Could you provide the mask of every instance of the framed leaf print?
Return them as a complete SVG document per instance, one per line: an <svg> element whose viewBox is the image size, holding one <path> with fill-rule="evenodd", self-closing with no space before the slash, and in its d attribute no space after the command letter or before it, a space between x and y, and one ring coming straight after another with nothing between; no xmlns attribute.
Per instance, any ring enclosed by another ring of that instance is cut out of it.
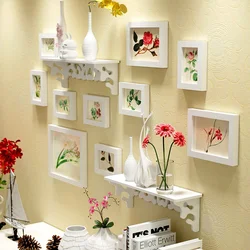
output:
<svg viewBox="0 0 250 250"><path fill-rule="evenodd" d="M50 124L48 128L48 136L49 134L48 143L49 167L49 175L54 178L68 183L80 187L87 187L87 133L85 132L70 129Z"/></svg>
<svg viewBox="0 0 250 250"><path fill-rule="evenodd" d="M41 59L45 59L51 57L55 57L56 55L56 34L50 34L46 33L48 34L39 34L39 45L40 57Z"/></svg>
<svg viewBox="0 0 250 250"><path fill-rule="evenodd" d="M239 130L239 115L227 113L195 109L188 109L188 155L192 157L214 162L226 165L233 166L238 166L238 152Z"/></svg>
<svg viewBox="0 0 250 250"><path fill-rule="evenodd" d="M199 91L207 91L207 41L178 41L178 67L177 86L179 89L183 89Z"/></svg>
<svg viewBox="0 0 250 250"><path fill-rule="evenodd" d="M124 82L120 82L119 85L119 113L125 115L137 117L147 117L149 114L149 85L145 84L130 83Z"/></svg>
<svg viewBox="0 0 250 250"><path fill-rule="evenodd" d="M159 22L129 22L127 29L127 65L132 66L150 67L157 68L168 68L168 21L161 21Z"/></svg>
<svg viewBox="0 0 250 250"><path fill-rule="evenodd" d="M98 174L106 176L110 175L121 174L122 172L122 150L119 148L109 146L102 144L95 144L95 172Z"/></svg>

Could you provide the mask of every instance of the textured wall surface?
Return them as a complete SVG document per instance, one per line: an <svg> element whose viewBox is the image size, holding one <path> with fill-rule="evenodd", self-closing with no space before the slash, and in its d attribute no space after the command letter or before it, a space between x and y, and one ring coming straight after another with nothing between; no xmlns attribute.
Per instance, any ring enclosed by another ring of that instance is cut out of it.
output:
<svg viewBox="0 0 250 250"><path fill-rule="evenodd" d="M155 112L151 122L152 129L156 123L163 122L172 123L179 131L187 132L187 107L203 108L240 114L240 141L239 166L234 168L186 157L186 148L175 148L173 155L176 171L176 184L203 193L201 208L201 229L199 233L193 233L188 225L180 219L178 213L150 204L136 198L134 209L127 209L124 203L117 207L111 207L108 211L115 223L114 232L118 233L129 224L166 217L171 217L173 231L177 231L177 240L181 241L198 237L204 239L204 250L248 250L250 243L250 179L249 174L250 156L249 152L250 126L250 25L250 1L246 0L136 0L123 0L129 11L124 17L113 18L107 10L93 8L93 29L99 44L99 58L121 60L119 81L124 81L150 84L151 94L151 110ZM31 69L47 69L39 59L38 46L38 33L54 31L59 17L59 0L0 0L0 46L1 50L0 69L0 136L14 139L21 138L24 157L16 163L19 187L28 216L32 222L45 221L62 229L69 225L76 224L86 225L90 233L93 222L88 219L88 205L83 190L48 177L47 150L47 125L51 123L88 132L88 177L90 194L99 198L109 191L114 192L114 188L103 180L103 177L94 173L94 143L104 143L123 148L123 158L127 159L129 136L134 136L134 153L138 159L138 136L142 123L140 119L118 115L118 96L111 96L109 90L101 83L70 80L70 89L77 91L77 108L78 120L73 122L54 118L52 111L52 90L61 87L54 77L49 76L48 107L39 107L30 105L29 74ZM169 20L169 69L161 69L130 67L126 66L125 35L126 24L130 21L158 21ZM204 39L208 41L208 91L204 93L180 90L176 89L177 67L177 40L187 40ZM111 108L111 128L101 129L82 124L82 95L87 93L110 96ZM65 0L65 12L68 29L78 44L78 50L81 54L81 43L87 31L87 0ZM154 143L159 147L161 142L153 137Z"/></svg>

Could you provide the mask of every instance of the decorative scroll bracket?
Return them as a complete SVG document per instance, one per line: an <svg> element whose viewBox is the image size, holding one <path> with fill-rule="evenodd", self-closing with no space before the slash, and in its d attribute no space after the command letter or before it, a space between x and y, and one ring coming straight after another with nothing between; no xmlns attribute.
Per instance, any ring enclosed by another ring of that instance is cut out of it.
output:
<svg viewBox="0 0 250 250"><path fill-rule="evenodd" d="M58 59L59 60L45 60L45 62L51 69L51 74L57 76L57 80L60 81L63 88L68 88L69 85L67 80L71 77L76 79L92 81L100 81L105 82L107 87L111 90L112 95L118 95L118 62L110 63L105 64L105 60L101 63L97 61L97 63L89 63L80 61L72 62L63 61Z"/></svg>

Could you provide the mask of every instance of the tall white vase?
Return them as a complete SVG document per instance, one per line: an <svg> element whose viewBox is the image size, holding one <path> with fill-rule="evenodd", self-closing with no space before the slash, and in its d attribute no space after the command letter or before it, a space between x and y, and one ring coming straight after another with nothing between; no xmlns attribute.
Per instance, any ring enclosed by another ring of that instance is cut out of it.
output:
<svg viewBox="0 0 250 250"><path fill-rule="evenodd" d="M124 172L125 180L130 182L134 181L136 172L137 170L137 164L136 160L133 155L133 139L134 138L130 137L130 152L125 162L124 167Z"/></svg>
<svg viewBox="0 0 250 250"><path fill-rule="evenodd" d="M86 36L84 39L82 47L83 55L86 60L91 61L92 61L96 60L97 54L97 41L92 31L92 14L89 10L88 15L88 31Z"/></svg>

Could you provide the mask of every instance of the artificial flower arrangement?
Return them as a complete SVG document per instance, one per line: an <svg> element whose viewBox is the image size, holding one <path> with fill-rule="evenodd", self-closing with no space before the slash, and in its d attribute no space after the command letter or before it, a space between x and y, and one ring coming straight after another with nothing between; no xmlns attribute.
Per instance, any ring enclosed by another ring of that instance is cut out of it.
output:
<svg viewBox="0 0 250 250"><path fill-rule="evenodd" d="M14 172L15 170L13 166L15 165L16 161L17 158L21 159L23 155L22 150L22 149L16 144L20 142L20 140L12 141L5 138L0 142L0 189L4 189L4 185L5 187L7 184L6 180L3 180L4 175L6 175L10 173L11 171Z"/></svg>
<svg viewBox="0 0 250 250"><path fill-rule="evenodd" d="M119 205L119 200L111 195L113 194L109 192L106 196L103 197L102 201L98 201L96 198L92 198L90 197L87 189L84 189L84 195L85 193L88 198L88 201L90 205L89 212L89 216L87 216L91 219L94 213L100 214L99 215L101 220L94 220L95 224L93 227L93 229L102 228L110 228L114 226L114 222L111 222L109 218L109 217L104 218L104 210L109 209L107 208L111 206L111 202L116 203L114 204Z"/></svg>
<svg viewBox="0 0 250 250"><path fill-rule="evenodd" d="M160 190L168 190L169 188L167 181L167 173L170 161L170 157L172 149L174 145L181 147L185 146L186 145L186 141L185 137L181 132L177 132L172 125L168 124L160 124L156 125L154 130L156 135L162 137L162 147L163 163L161 163L159 159L159 155L154 144L150 142L150 138L148 134L144 139L142 143L142 147L145 148L149 145L153 147L156 157L159 168L159 171L161 176L161 180L160 184L158 188ZM166 149L165 140L168 137L172 139L167 155Z"/></svg>
<svg viewBox="0 0 250 250"><path fill-rule="evenodd" d="M90 1L88 4L90 13L91 11L91 7L90 9L91 4L98 4L99 9L100 8L104 8L110 10L112 15L116 17L120 15L120 16L126 13L127 11L127 7L123 4L119 4L118 2L111 0L94 0L96 1Z"/></svg>

